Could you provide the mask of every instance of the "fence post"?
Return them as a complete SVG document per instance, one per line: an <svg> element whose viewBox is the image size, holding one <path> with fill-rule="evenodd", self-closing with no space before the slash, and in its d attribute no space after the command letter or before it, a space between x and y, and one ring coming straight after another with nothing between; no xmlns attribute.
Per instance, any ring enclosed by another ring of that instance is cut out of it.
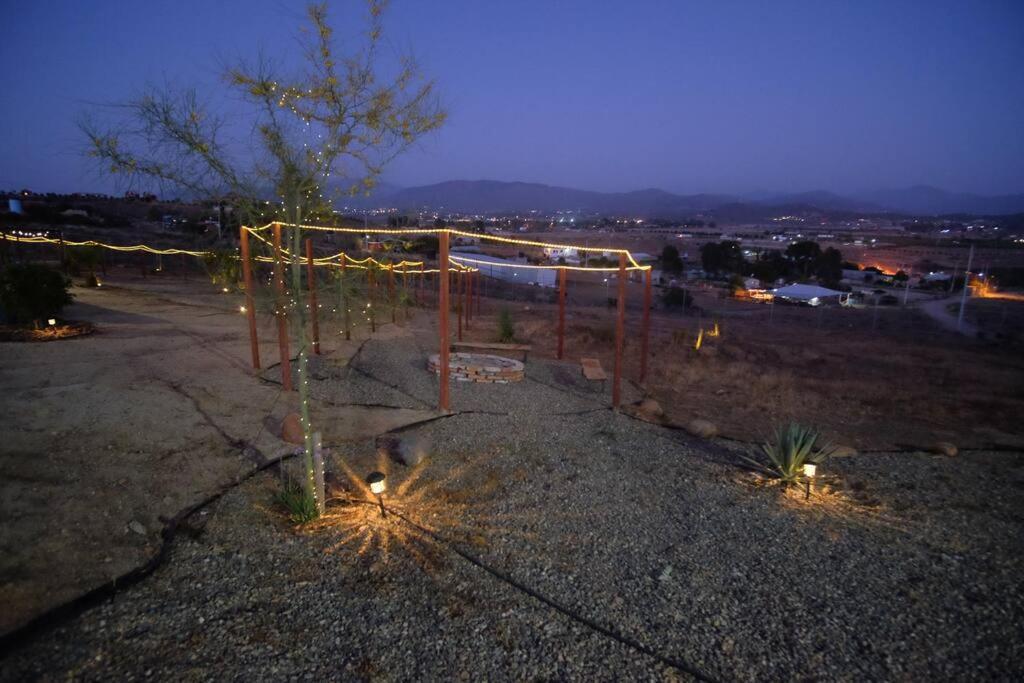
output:
<svg viewBox="0 0 1024 683"><path fill-rule="evenodd" d="M467 330L470 329L470 323L472 316L472 302L473 280L473 271L467 271L464 289L465 326Z"/></svg>
<svg viewBox="0 0 1024 683"><path fill-rule="evenodd" d="M371 333L375 333L376 329L376 312L373 305L375 300L375 292L376 290L374 272L374 267L372 262L367 262L368 294L368 305L370 312Z"/></svg>
<svg viewBox="0 0 1024 683"><path fill-rule="evenodd" d="M312 330L312 347L315 355L321 355L318 315L318 309L315 271L314 273L312 242L311 238L306 238L305 243L305 247L307 262L307 276L309 291L309 305L311 310Z"/></svg>
<svg viewBox="0 0 1024 683"><path fill-rule="evenodd" d="M626 282L626 253L619 253L617 314L616 329L615 352L612 395L612 404L614 409L618 409L621 402L621 385L623 358L624 340Z"/></svg>
<svg viewBox="0 0 1024 683"><path fill-rule="evenodd" d="M246 313L250 338L253 369L260 369L260 362L253 291L253 280L249 249L248 230L243 225L240 229L240 245L243 276L245 291Z"/></svg>
<svg viewBox="0 0 1024 683"><path fill-rule="evenodd" d="M558 326L558 335L557 358L563 360L564 342L565 312L566 296L566 286L567 272L565 268L559 268L559 292L558 299L559 303Z"/></svg>
<svg viewBox="0 0 1024 683"><path fill-rule="evenodd" d="M290 364L289 342L285 306L285 295L281 243L281 224L275 222L273 226L274 242L274 278L275 284L280 365L283 391L292 391L292 382Z"/></svg>
<svg viewBox="0 0 1024 683"><path fill-rule="evenodd" d="M456 270L455 303L458 315L458 340L460 343L463 339L463 325L464 307L463 303L464 277L462 270Z"/></svg>
<svg viewBox="0 0 1024 683"><path fill-rule="evenodd" d="M388 278L387 285L389 306L391 310L391 320L393 324L396 322L396 306L395 295L394 272L394 263L388 263Z"/></svg>
<svg viewBox="0 0 1024 683"><path fill-rule="evenodd" d="M448 275L449 235L448 231L442 231L439 236L439 265L438 288L439 340L439 402L438 409L447 412L450 408L449 385L449 282Z"/></svg>
<svg viewBox="0 0 1024 683"><path fill-rule="evenodd" d="M422 305L423 301L422 294L424 276L424 265L421 261L419 269L419 276L417 284L416 297L416 301L417 305Z"/></svg>
<svg viewBox="0 0 1024 683"><path fill-rule="evenodd" d="M645 379L647 370L650 324L650 316L652 301L652 269L648 268L644 273L644 293L642 321L641 358L640 381L642 384Z"/></svg>
<svg viewBox="0 0 1024 683"><path fill-rule="evenodd" d="M342 303L344 309L343 313L345 332L345 337L346 341L351 340L351 327L350 312L351 304L347 279L346 274L346 266L347 256L343 253L340 260L341 280L342 291L344 295Z"/></svg>

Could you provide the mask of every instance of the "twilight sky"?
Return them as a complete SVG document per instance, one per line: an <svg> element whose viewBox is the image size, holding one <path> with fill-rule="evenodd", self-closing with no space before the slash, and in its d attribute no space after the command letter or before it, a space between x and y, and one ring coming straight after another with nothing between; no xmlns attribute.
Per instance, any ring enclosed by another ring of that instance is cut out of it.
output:
<svg viewBox="0 0 1024 683"><path fill-rule="evenodd" d="M451 115L447 125L385 171L387 181L407 186L451 179L522 180L609 191L658 187L675 192L852 191L919 184L984 193L1024 192L1024 3L1019 0L839 0L571 1L392 0L385 26L392 51L413 51L439 86ZM227 95L218 73L236 57L295 52L303 4L282 0L145 0L35 0L8 4L0 28L0 59L6 79L0 113L0 188L66 191L115 189L80 156L83 143L74 120L92 104L123 101L147 84L196 85L215 106ZM358 29L359 4L346 0L331 3L339 39Z"/></svg>

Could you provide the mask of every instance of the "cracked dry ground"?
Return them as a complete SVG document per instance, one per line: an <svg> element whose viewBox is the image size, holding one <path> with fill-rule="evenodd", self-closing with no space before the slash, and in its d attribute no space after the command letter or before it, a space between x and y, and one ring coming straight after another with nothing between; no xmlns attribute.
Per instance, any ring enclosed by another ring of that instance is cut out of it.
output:
<svg viewBox="0 0 1024 683"><path fill-rule="evenodd" d="M0 371L0 518L0 636L8 633L40 615L146 563L159 551L164 522L253 472L261 464L289 450L274 434L284 414L294 409L295 396L282 394L278 385L258 380L249 366L249 345L243 320L236 312L240 297L211 294L208 282L141 281L112 272L103 289L75 288L76 301L64 315L96 323L98 330L93 336L48 343L4 343ZM356 407L332 411L346 425L343 435L326 430L325 439L366 437L435 415L428 405L414 405L407 409ZM332 358L343 364L359 343L327 343ZM263 359L277 359L269 321L262 321Z"/></svg>

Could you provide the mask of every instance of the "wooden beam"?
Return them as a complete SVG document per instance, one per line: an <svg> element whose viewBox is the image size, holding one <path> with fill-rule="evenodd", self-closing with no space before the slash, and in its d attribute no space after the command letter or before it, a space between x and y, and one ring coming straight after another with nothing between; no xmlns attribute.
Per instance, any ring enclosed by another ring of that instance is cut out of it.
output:
<svg viewBox="0 0 1024 683"><path fill-rule="evenodd" d="M619 409L621 402L621 384L623 360L624 341L626 290L626 257L625 253L619 253L617 314L616 327L615 354L612 394L612 405L614 409Z"/></svg>

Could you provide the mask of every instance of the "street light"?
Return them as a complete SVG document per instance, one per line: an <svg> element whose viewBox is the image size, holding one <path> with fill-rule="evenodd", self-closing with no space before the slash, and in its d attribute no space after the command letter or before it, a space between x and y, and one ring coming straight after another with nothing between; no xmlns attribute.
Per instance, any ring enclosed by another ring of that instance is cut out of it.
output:
<svg viewBox="0 0 1024 683"><path fill-rule="evenodd" d="M803 473L806 478L805 487L806 485L805 494L805 499L809 499L810 493L811 480L813 479L816 473L816 464L810 463L805 463L803 466Z"/></svg>
<svg viewBox="0 0 1024 683"><path fill-rule="evenodd" d="M378 471L374 471L369 474L365 480L372 493L376 495L379 503L382 517L386 517L386 511L382 499L382 495L386 488L386 478L384 474Z"/></svg>

